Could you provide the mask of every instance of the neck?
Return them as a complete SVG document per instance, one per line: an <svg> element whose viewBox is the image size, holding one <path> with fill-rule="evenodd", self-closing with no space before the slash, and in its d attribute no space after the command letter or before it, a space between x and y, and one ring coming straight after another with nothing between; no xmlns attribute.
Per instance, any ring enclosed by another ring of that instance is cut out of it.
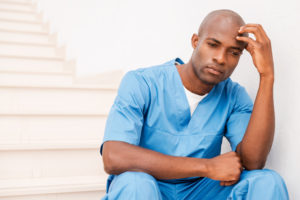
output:
<svg viewBox="0 0 300 200"><path fill-rule="evenodd" d="M210 92L211 90L214 86L203 83L196 75L190 62L187 63L182 65L178 65L176 66L179 74L183 83L184 87L190 91L199 95L204 95Z"/></svg>

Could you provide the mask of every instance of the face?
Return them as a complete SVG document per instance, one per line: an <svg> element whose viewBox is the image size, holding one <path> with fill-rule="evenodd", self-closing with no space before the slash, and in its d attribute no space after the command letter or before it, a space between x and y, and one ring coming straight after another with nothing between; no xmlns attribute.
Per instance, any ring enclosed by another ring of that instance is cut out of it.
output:
<svg viewBox="0 0 300 200"><path fill-rule="evenodd" d="M245 44L236 40L236 36L238 36L238 31L241 25L225 22L221 22L217 23L212 23L213 25L206 26L200 34L201 35L194 34L192 38L192 45L194 49L191 60L192 64L193 70L197 77L204 83L210 85L214 85L226 79L231 75L238 63L240 57L244 48L245 48Z"/></svg>

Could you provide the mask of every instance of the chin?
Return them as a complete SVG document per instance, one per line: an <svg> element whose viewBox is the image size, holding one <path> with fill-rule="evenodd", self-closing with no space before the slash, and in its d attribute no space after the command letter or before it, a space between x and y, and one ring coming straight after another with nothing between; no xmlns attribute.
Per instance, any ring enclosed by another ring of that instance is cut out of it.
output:
<svg viewBox="0 0 300 200"><path fill-rule="evenodd" d="M199 77L198 75L199 80L203 82L204 84L209 85L215 85L221 82L222 80L216 78L210 77Z"/></svg>

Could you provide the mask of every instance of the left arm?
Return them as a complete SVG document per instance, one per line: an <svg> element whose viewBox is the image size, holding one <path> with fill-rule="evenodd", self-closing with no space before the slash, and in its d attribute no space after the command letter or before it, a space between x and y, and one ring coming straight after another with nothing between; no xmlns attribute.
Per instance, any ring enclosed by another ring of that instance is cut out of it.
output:
<svg viewBox="0 0 300 200"><path fill-rule="evenodd" d="M273 98L274 68L271 45L270 41L261 25L253 24L247 24L240 28L239 33L249 32L254 34L257 40L254 40L249 37L237 37L237 40L248 43L246 49L252 56L253 62L259 73L260 77L259 89L258 90L250 120L243 139L237 147L236 151L240 156L244 167L249 170L260 169L264 167L267 157L272 145L274 135L275 123L275 119Z"/></svg>

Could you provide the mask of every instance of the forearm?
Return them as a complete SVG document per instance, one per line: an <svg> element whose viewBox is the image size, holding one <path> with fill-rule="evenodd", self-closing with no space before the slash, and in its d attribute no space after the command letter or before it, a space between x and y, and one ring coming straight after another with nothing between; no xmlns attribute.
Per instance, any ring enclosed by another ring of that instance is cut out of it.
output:
<svg viewBox="0 0 300 200"><path fill-rule="evenodd" d="M109 141L104 143L103 152L103 159L105 171L110 174L118 174L122 173L126 171L138 171L147 173L159 179L176 179L189 177L202 176L206 176L206 163L207 159L203 159L186 157L178 157L165 155L148 149L143 148L123 142L113 141Z"/></svg>
<svg viewBox="0 0 300 200"><path fill-rule="evenodd" d="M238 154L240 154L242 161L244 167L248 169L256 169L263 168L264 165L272 145L274 135L275 123L274 107L273 98L273 89L274 77L272 76L270 77L261 77L260 82L259 88L257 94L254 104L253 110L246 132L242 141L237 149Z"/></svg>

